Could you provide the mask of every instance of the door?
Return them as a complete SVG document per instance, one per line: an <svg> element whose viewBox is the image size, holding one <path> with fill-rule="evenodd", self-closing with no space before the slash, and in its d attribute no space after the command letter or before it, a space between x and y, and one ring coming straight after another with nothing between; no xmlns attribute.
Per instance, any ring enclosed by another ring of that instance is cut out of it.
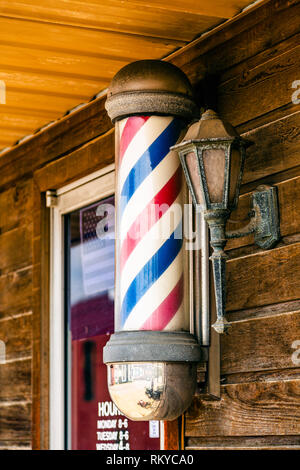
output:
<svg viewBox="0 0 300 470"><path fill-rule="evenodd" d="M51 210L51 307L50 332L51 338L50 436L51 448L62 448L86 450L160 450L163 427L159 422L134 422L127 419L116 407L111 400L108 392L106 367L103 363L103 348L114 331L114 194L114 170L110 167L104 172L99 172L57 192L55 205Z"/></svg>

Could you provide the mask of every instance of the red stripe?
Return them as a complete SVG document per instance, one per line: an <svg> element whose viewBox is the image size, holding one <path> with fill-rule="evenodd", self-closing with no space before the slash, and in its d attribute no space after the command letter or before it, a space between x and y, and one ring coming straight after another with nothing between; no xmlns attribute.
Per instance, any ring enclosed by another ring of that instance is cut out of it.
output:
<svg viewBox="0 0 300 470"><path fill-rule="evenodd" d="M133 116L128 118L123 130L122 135L120 141L120 163L128 146L136 134L149 118L151 116Z"/></svg>
<svg viewBox="0 0 300 470"><path fill-rule="evenodd" d="M179 166L173 175L160 191L158 192L133 223L127 233L122 245L120 255L120 269L122 270L129 256L139 242L156 222L157 222L173 203L176 199L181 189L181 166Z"/></svg>
<svg viewBox="0 0 300 470"><path fill-rule="evenodd" d="M160 331L165 329L168 324L176 314L182 302L183 298L183 275L170 293L166 298L160 305L151 315L146 321L140 328L140 330L147 330Z"/></svg>

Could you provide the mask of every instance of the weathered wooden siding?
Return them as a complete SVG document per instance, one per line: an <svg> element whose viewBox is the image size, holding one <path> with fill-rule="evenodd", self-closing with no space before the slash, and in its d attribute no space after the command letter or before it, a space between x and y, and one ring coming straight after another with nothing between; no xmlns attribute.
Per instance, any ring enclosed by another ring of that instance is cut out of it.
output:
<svg viewBox="0 0 300 470"><path fill-rule="evenodd" d="M300 339L300 254L299 189L300 161L299 152L300 118L299 104L292 102L293 84L300 76L299 21L299 2L287 10L276 12L232 38L226 43L195 58L199 72L208 63L209 73L213 76L218 98L217 107L220 113L235 125L243 135L256 143L248 151L239 206L231 218L234 222L229 229L244 225L250 208L249 204L251 191L261 184L275 184L278 188L282 240L271 251L263 251L253 244L253 236L228 242L227 249L230 258L227 264L227 304L228 318L233 324L228 335L221 339L221 401L211 402L197 396L186 415L186 447L191 449L220 448L287 448L300 445L300 362L297 358L295 346ZM194 75L194 83L201 95L207 86L203 71L200 82Z"/></svg>
<svg viewBox="0 0 300 470"><path fill-rule="evenodd" d="M6 362L0 365L0 449L7 448L27 448L31 446L31 400L32 334L32 235L33 229L32 214L32 179L20 179L14 186L0 193L0 334L0 339L6 344Z"/></svg>
<svg viewBox="0 0 300 470"><path fill-rule="evenodd" d="M236 126L241 133L256 143L249 149L239 206L231 218L243 224L249 210L249 195L260 183L276 184L279 195L282 239L273 251L265 252L253 245L253 237L229 241L227 317L233 322L230 334L222 339L222 399L218 402L210 402L197 395L185 417L185 446L191 449L218 448L287 448L300 446L300 365L293 362L294 342L300 340L299 316L300 308L300 174L299 141L300 105L292 102L293 82L300 79L299 56L299 1L278 0L268 2L249 12L173 55L168 59L183 69L191 79L202 102L210 104L217 100L219 112ZM105 96L88 104L0 157L0 339L6 342L7 362L0 365L0 448L47 448L48 442L48 249L48 214L44 204L44 191L58 188L114 161L114 133L104 108Z"/></svg>

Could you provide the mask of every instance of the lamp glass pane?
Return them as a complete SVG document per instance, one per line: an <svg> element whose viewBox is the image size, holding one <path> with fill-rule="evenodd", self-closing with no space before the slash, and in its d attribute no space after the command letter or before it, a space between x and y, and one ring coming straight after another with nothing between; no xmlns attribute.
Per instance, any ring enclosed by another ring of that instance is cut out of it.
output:
<svg viewBox="0 0 300 470"><path fill-rule="evenodd" d="M206 182L209 194L210 202L213 203L221 203L223 200L224 187L225 177L225 153L224 149L220 148L214 148L210 149L203 150L203 161L206 179Z"/></svg>
<svg viewBox="0 0 300 470"><path fill-rule="evenodd" d="M200 177L198 164L197 157L195 152L190 152L183 158L185 158L186 164L190 179L192 187L193 188L189 188L197 202L197 204L203 204L203 199L201 187Z"/></svg>
<svg viewBox="0 0 300 470"><path fill-rule="evenodd" d="M238 181L241 169L241 161L242 163L241 152L237 149L232 149L231 158L230 179L229 201L230 206L232 206L234 202L235 196L236 194Z"/></svg>

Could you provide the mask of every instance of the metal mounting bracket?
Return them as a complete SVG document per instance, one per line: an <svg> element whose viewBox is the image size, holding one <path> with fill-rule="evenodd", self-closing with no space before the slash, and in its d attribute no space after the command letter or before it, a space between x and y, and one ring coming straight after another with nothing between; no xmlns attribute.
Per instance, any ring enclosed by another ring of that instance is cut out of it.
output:
<svg viewBox="0 0 300 470"><path fill-rule="evenodd" d="M273 247L280 237L279 212L278 203L277 188L273 186L262 185L255 190L252 196L252 201L253 209L256 215L257 224L255 232L255 243L260 247L264 249L269 249Z"/></svg>
<svg viewBox="0 0 300 470"><path fill-rule="evenodd" d="M47 190L46 193L46 207L49 208L57 206L57 202L58 202L56 190Z"/></svg>
<svg viewBox="0 0 300 470"><path fill-rule="evenodd" d="M249 223L246 227L236 231L226 231L226 238L230 239L235 238L239 238L254 233L256 245L263 249L271 249L280 237L278 199L277 192L277 188L273 186L261 185L253 192L251 200L252 208L252 214L253 214Z"/></svg>

